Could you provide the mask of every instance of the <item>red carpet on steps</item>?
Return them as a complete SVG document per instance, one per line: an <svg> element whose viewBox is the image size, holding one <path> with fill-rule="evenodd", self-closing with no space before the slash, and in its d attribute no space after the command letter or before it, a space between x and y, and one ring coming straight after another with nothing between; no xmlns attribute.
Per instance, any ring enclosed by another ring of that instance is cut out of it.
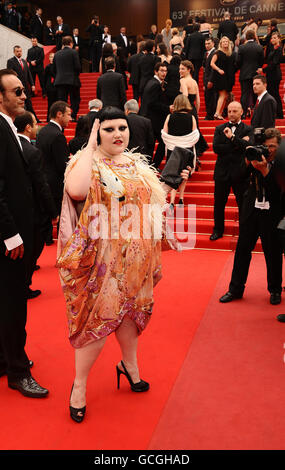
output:
<svg viewBox="0 0 285 470"><path fill-rule="evenodd" d="M73 378L73 351L68 341L64 301L55 264L56 246L45 248L40 260L41 269L34 274L33 288L42 289L42 295L28 302L27 353L35 364L32 372L42 385L50 389L50 397L43 400L24 398L19 393L8 388L6 377L0 378L1 412L0 450L55 450L210 449L284 449L285 413L282 404L285 390L284 373L285 326L276 321L275 316L284 310L284 304L276 307L270 306L266 286L264 257L258 254L253 256L248 285L244 299L227 305L220 305L217 298L227 290L232 264L232 253L198 250L182 252L163 252L163 279L155 289L155 306L152 320L139 341L139 362L142 377L150 381L152 389L143 395L130 392L129 384L122 378L120 391L116 389L115 365L120 359L120 351L114 336L110 336L89 378L86 419L79 425L69 418L68 401Z"/></svg>

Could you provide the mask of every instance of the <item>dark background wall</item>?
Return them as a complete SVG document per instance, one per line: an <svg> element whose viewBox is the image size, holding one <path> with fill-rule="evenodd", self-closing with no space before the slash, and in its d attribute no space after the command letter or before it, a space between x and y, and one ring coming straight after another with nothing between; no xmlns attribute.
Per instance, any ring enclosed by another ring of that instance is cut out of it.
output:
<svg viewBox="0 0 285 470"><path fill-rule="evenodd" d="M71 28L78 26L83 37L88 37L85 30L90 23L93 15L99 15L101 24L107 24L110 28L112 35L117 36L121 26L126 26L128 35L133 36L139 34L148 35L151 24L157 23L157 0L103 0L99 1L85 0L43 0L35 1L31 0L30 2L16 2L20 6L24 5L28 7L29 3L31 7L40 6L43 10L43 20L52 19L54 24L56 23L56 16L61 15L65 23L69 24Z"/></svg>

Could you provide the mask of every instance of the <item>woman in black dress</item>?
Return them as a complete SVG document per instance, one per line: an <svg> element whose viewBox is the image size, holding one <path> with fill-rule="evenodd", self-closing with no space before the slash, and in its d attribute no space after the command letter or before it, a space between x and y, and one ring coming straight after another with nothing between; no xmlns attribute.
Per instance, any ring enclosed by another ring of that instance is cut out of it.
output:
<svg viewBox="0 0 285 470"><path fill-rule="evenodd" d="M197 128L199 129L198 115L200 107L200 99L199 88L197 82L193 79L192 75L194 71L194 67L192 63L187 60L183 60L180 64L179 68L180 76L180 90L183 95L187 96L192 107L192 112L196 120L197 124ZM200 157L209 147L204 137L200 131L200 136L199 141L196 146L197 154ZM197 159L198 166L200 164L199 159Z"/></svg>
<svg viewBox="0 0 285 470"><path fill-rule="evenodd" d="M166 119L164 124L163 131L171 136L187 136L194 131L197 127L197 123L195 118L193 114L193 109L187 97L180 93L175 99L173 105L173 113L168 115ZM179 188L179 206L184 204L183 198L187 180L183 180ZM177 191L176 189L172 189L170 193L170 207L172 211L174 208L174 204ZM167 160L170 156L172 150L167 150ZM182 144L177 143L178 146Z"/></svg>
<svg viewBox="0 0 285 470"><path fill-rule="evenodd" d="M222 115L223 111L228 95L232 90L234 84L235 78L235 56L232 51L232 47L231 42L227 36L223 36L219 43L218 49L214 55L211 61L211 66L214 72L212 81L214 87L218 92L219 95L217 103L216 112L214 116L217 119L222 120L224 119Z"/></svg>
<svg viewBox="0 0 285 470"><path fill-rule="evenodd" d="M280 66L282 59L282 55L281 38L279 32L274 32L276 33L272 33L271 40L272 48L269 53L266 60L267 66L263 69L266 75L267 81L267 89L268 93L274 97L277 103L277 112L276 117L279 119L283 119L283 109L281 97L280 98L279 88L282 77Z"/></svg>

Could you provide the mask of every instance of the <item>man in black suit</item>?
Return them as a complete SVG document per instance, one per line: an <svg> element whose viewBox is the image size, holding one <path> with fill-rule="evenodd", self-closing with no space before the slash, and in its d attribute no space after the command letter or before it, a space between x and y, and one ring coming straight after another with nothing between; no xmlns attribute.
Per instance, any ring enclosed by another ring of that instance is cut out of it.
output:
<svg viewBox="0 0 285 470"><path fill-rule="evenodd" d="M206 51L204 57L203 64L204 72L203 77L204 91L206 110L206 115L205 120L214 120L214 116L216 108L217 100L217 94L213 86L213 82L212 78L213 74L213 70L210 64L213 56L216 51L215 46L214 40L211 38L207 38L205 41L205 45Z"/></svg>
<svg viewBox="0 0 285 470"><path fill-rule="evenodd" d="M57 25L55 29L56 46L56 50L58 51L62 49L62 41L65 36L69 36L70 34L70 29L68 24L63 23L63 19L61 16L57 16Z"/></svg>
<svg viewBox="0 0 285 470"><path fill-rule="evenodd" d="M44 44L47 45L54 45L56 44L55 31L51 20L47 20L43 30L44 40Z"/></svg>
<svg viewBox="0 0 285 470"><path fill-rule="evenodd" d="M257 97L256 103L254 109L251 121L251 126L254 128L266 128L264 129L275 127L275 123L277 106L276 100L267 92L267 81L265 76L261 75L256 75L253 79L253 90Z"/></svg>
<svg viewBox="0 0 285 470"><path fill-rule="evenodd" d="M102 36L103 32L103 28L100 24L99 19L100 18L96 15L92 17L91 24L87 28L85 32L90 33L89 46L89 54L90 60L92 64L92 72L99 72L100 59L102 55L102 43L103 41Z"/></svg>
<svg viewBox="0 0 285 470"><path fill-rule="evenodd" d="M20 23L19 16L17 12L13 7L12 1L7 4L7 8L5 14L5 25L9 28L17 32L19 32Z"/></svg>
<svg viewBox="0 0 285 470"><path fill-rule="evenodd" d="M259 237L261 238L267 269L267 283L270 294L270 303L274 305L280 304L281 300L282 282L282 246L277 227L280 220L281 212L281 191L276 179L274 167L274 160L276 152L281 141L281 135L278 129L272 128L265 131L265 144L268 148L269 156L266 158L262 155L262 161L255 160L247 163L251 169L251 177L248 183L247 189L244 195L244 199L240 217L239 236L236 249L232 274L228 292L220 298L220 302L225 303L242 297L244 291L251 259L251 254Z"/></svg>
<svg viewBox="0 0 285 470"><path fill-rule="evenodd" d="M216 127L213 142L213 151L218 154L214 172L215 187L214 196L214 228L209 240L214 241L223 236L224 228L224 213L231 187L235 195L238 206L240 211L242 207L243 196L247 183L247 173L244 158L244 153L247 146L253 143L253 135L252 128L241 121L243 111L240 103L233 101L228 106L228 114L229 122Z"/></svg>
<svg viewBox="0 0 285 470"><path fill-rule="evenodd" d="M161 62L155 63L154 72L154 77L148 81L144 89L140 111L140 115L147 117L151 120L154 135L158 143L153 162L154 166L158 169L165 154L165 145L161 136L161 132L166 118L169 113L173 109L173 105L168 106L164 81L167 74L167 66Z"/></svg>
<svg viewBox="0 0 285 470"><path fill-rule="evenodd" d="M222 22L219 25L217 36L219 40L220 39L224 36L228 37L234 44L236 40L238 35L238 28L234 21L231 20L231 16L229 12L227 10L224 14L224 18Z"/></svg>
<svg viewBox="0 0 285 470"><path fill-rule="evenodd" d="M138 149L136 151L141 153L147 156L150 164L152 161L154 146L154 138L151 121L148 118L138 115L139 109L138 103L135 99L131 99L125 103L124 109L126 114L128 118L128 122L130 130L130 138L128 147L129 149L136 148Z"/></svg>
<svg viewBox="0 0 285 470"><path fill-rule="evenodd" d="M23 85L25 89L26 100L25 103L25 108L36 116L37 122L40 120L37 117L32 105L31 97L35 90L34 82L29 68L26 61L22 57L22 49L19 45L15 45L13 49L14 53L14 57L7 60L7 68L14 70L17 74Z"/></svg>
<svg viewBox="0 0 285 470"><path fill-rule="evenodd" d="M24 112L25 97L23 85L14 71L4 69L0 70L0 130L1 148L0 171L0 269L1 273L0 292L1 303L0 324L0 376L7 374L9 387L18 391L25 396L36 398L47 396L48 390L41 387L33 378L30 371L30 362L25 351L26 337L27 302L26 285L27 267L30 261L33 243L33 199L28 164L22 151L22 147L13 122L16 117Z"/></svg>
<svg viewBox="0 0 285 470"><path fill-rule="evenodd" d="M106 72L98 78L97 85L97 98L103 102L103 106L114 106L119 108L123 110L126 99L126 94L124 80L123 75L119 73L115 72L115 61L113 57L107 57L105 60Z"/></svg>
<svg viewBox="0 0 285 470"><path fill-rule="evenodd" d="M63 49L56 52L53 61L55 77L54 84L57 90L57 96L58 100L67 102L69 95L72 111L72 120L76 121L80 103L80 89L81 85L79 77L81 66L78 53L77 51L73 49L73 41L71 36L65 36L62 41Z"/></svg>
<svg viewBox="0 0 285 470"><path fill-rule="evenodd" d="M199 72L202 65L204 55L205 51L205 39L203 35L200 31L200 23L194 24L193 28L193 32L187 37L184 48L184 51L186 59L191 61L194 67L193 77L198 84L199 78Z"/></svg>
<svg viewBox="0 0 285 470"><path fill-rule="evenodd" d="M240 70L239 80L241 85L241 102L245 116L246 118L248 110L254 108L255 100L253 93L253 78L256 74L261 72L264 61L264 55L262 46L255 41L255 35L254 31L250 30L246 32L246 42L239 47L237 59L237 66Z"/></svg>
<svg viewBox="0 0 285 470"><path fill-rule="evenodd" d="M28 49L27 56L27 60L33 80L34 84L36 83L36 77L38 74L40 84L42 91L42 95L44 96L46 95L44 83L44 51L43 47L38 46L38 41L36 37L31 37L32 47Z"/></svg>
<svg viewBox="0 0 285 470"><path fill-rule="evenodd" d="M72 40L73 38L73 47L78 53L80 61L81 63L82 53L82 39L79 34L79 30L78 28L74 28L73 31Z"/></svg>
<svg viewBox="0 0 285 470"><path fill-rule="evenodd" d="M140 74L139 63L140 59L144 56L146 48L146 42L142 41L140 44L139 48L139 52L130 56L127 63L127 68L130 75L129 82L132 86L133 90L133 98L137 101L139 101L139 95L140 97L139 90Z"/></svg>
<svg viewBox="0 0 285 470"><path fill-rule="evenodd" d="M120 28L120 33L118 37L116 38L116 42L118 49L118 56L121 53L123 60L123 66L124 64L123 70L127 70L127 59L129 55L130 51L130 44L126 34L126 27L124 26Z"/></svg>
<svg viewBox="0 0 285 470"><path fill-rule="evenodd" d="M43 28L44 30L43 22L41 17L42 13L42 9L38 7L36 10L35 15L31 18L30 29L31 37L36 37L39 43L43 43Z"/></svg>
<svg viewBox="0 0 285 470"><path fill-rule="evenodd" d="M153 78L154 74L154 69L156 62L160 62L160 58L155 55L155 42L152 40L147 40L145 43L145 49L144 53L141 57L138 62L139 87L139 94L142 99L144 89L148 81Z"/></svg>
<svg viewBox="0 0 285 470"><path fill-rule="evenodd" d="M57 211L57 214L60 214L63 194L64 174L70 153L68 147L66 139L63 133L64 130L68 125L71 119L71 110L68 104L61 101L57 101L51 106L50 113L50 120L48 124L39 131L36 141L36 145L41 151L43 157L44 167L44 171L53 196ZM52 244L52 224L50 220L49 232L47 239L47 244Z"/></svg>
<svg viewBox="0 0 285 470"><path fill-rule="evenodd" d="M40 151L30 142L36 140L37 128L37 123L33 114L27 111L16 117L14 124L17 130L23 150L24 155L28 162L29 166L29 174L31 179L33 192L34 221L33 247L31 260L27 274L27 298L34 298L41 294L40 290L31 290L32 277L36 267L37 261L43 250L45 243L47 233L49 228L51 218L55 224L57 221L58 214L46 177L43 170L43 161Z"/></svg>

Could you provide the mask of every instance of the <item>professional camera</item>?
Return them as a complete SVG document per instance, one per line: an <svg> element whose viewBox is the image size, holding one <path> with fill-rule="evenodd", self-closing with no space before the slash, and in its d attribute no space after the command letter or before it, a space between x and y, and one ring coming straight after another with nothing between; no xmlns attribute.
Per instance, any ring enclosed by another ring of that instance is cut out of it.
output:
<svg viewBox="0 0 285 470"><path fill-rule="evenodd" d="M262 161L262 154L266 159L269 157L269 153L268 149L264 144L263 146L265 139L265 129L263 128L255 128L254 131L254 141L255 145L253 146L248 146L245 151L245 157L246 157L248 161L254 161L252 160Z"/></svg>
<svg viewBox="0 0 285 470"><path fill-rule="evenodd" d="M254 160L262 162L262 155L267 159L269 156L269 151L267 147L263 145L258 145L254 146L250 146L246 148L245 152L245 156L249 162Z"/></svg>

